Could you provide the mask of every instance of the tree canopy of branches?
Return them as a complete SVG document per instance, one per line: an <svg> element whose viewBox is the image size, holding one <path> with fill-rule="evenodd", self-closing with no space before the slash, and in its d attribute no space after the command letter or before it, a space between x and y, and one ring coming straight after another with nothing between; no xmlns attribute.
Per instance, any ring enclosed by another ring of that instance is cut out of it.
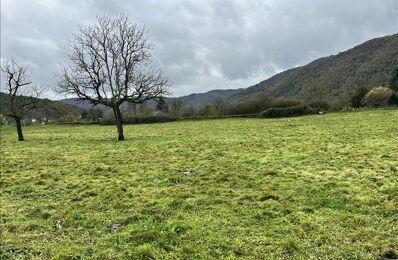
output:
<svg viewBox="0 0 398 260"><path fill-rule="evenodd" d="M148 100L158 100L168 94L167 87L167 80L163 71L152 68L151 58L151 46L145 29L132 22L123 14L115 17L105 16L98 16L95 24L79 29L79 33L71 40L67 52L69 62L62 70L59 82L59 86L62 92L73 95L82 100L89 100L93 105L101 104L111 108L115 117L119 141L124 140L122 115L120 107L124 102L140 104Z"/></svg>
<svg viewBox="0 0 398 260"><path fill-rule="evenodd" d="M184 105L184 102L181 100L177 98L172 98L168 100L168 109L171 114L176 117L180 115L180 113Z"/></svg>
<svg viewBox="0 0 398 260"><path fill-rule="evenodd" d="M2 72L5 83L4 95L1 95L0 112L5 116L13 118L15 120L19 142L24 140L21 121L24 115L33 109L37 108L40 92L32 86L32 82L30 80L30 69L26 66L20 64L14 59L6 59L2 65Z"/></svg>

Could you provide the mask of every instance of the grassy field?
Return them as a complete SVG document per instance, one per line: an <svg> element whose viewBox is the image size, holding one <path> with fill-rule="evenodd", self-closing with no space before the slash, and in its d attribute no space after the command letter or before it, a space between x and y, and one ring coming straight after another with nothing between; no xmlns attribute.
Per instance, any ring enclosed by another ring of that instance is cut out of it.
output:
<svg viewBox="0 0 398 260"><path fill-rule="evenodd" d="M10 126L1 128L1 258L120 259L207 259L211 258L320 259L375 259L382 255L393 257L398 253L398 110L380 110L353 113L340 113L284 119L231 119L188 121L147 125L130 125L125 127L126 141L117 143L115 126L80 126L53 125L24 127L26 142L16 142L16 131Z"/></svg>

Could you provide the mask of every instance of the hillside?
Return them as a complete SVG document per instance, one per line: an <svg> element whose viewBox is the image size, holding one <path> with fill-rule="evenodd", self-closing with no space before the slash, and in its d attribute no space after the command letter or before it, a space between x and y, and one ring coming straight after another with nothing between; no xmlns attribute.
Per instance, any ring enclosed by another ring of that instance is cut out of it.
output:
<svg viewBox="0 0 398 260"><path fill-rule="evenodd" d="M187 106L199 106L213 101L218 98L233 101L249 98L262 94L267 94L276 98L282 98L289 97L302 100L317 99L333 99L346 92L354 90L362 86L370 88L381 85L387 85L392 76L394 69L398 67L398 34L373 39L366 42L353 48L335 55L318 59L306 65L288 70L280 73L251 87L238 89L213 90L205 93L197 93L179 97ZM82 109L87 109L92 108L92 104L86 101L82 102L75 99L63 99L63 103L76 106ZM94 108L105 109L100 104Z"/></svg>
<svg viewBox="0 0 398 260"><path fill-rule="evenodd" d="M204 93L196 93L185 96L179 97L185 104L193 106L199 106L197 105L208 103L215 100L215 99L220 98L227 99L233 96L238 94L242 89L229 89L225 90L214 90Z"/></svg>
<svg viewBox="0 0 398 260"><path fill-rule="evenodd" d="M80 99L74 98L67 98L69 99L64 99L60 100L62 103L77 107L78 107L81 109L89 109L93 108L98 109L106 109L106 107L100 104L96 106L92 106L94 105L88 101L78 100Z"/></svg>
<svg viewBox="0 0 398 260"><path fill-rule="evenodd" d="M238 93L235 97L242 97L255 95L261 92L269 94L275 97L296 97L300 99L307 99L308 97L331 98L335 97L348 90L352 90L363 86L371 88L380 85L387 85L392 75L394 70L398 65L398 34L374 39L366 42L347 51L334 55L316 60L302 67L296 68L283 72Z"/></svg>
<svg viewBox="0 0 398 260"><path fill-rule="evenodd" d="M34 118L40 120L45 118L49 121L61 121L65 118L70 117L75 117L75 118L79 117L81 113L81 109L75 106L66 104L60 101L54 101L47 99L40 99L39 104L38 102L39 109L35 109L29 112L23 119L32 119ZM7 104L9 101L9 96L5 94L0 92L0 109L2 110L8 108ZM24 97L18 97L21 98L26 98Z"/></svg>
<svg viewBox="0 0 398 260"><path fill-rule="evenodd" d="M316 99L334 98L345 92L353 90L362 86L371 88L380 85L388 84L394 69L398 67L398 33L394 35L373 39L344 52L331 56L318 59L304 66L295 68L285 71L246 89L234 90L220 90L180 97L189 105L196 105L214 100L215 98L220 97L229 100L233 100L249 98L261 94L268 94L276 98L291 97L303 100L318 98Z"/></svg>
<svg viewBox="0 0 398 260"><path fill-rule="evenodd" d="M180 99L186 104L190 106L197 106L211 102L216 99L220 97L224 99L229 98L241 91L243 89L229 89L227 90L214 90L204 93L194 93L186 96L178 97ZM89 101L84 101L74 98L69 98L60 100L60 101L66 104L71 105L78 107L82 109L89 109L93 108L105 110L108 108L100 104L94 107ZM149 101L147 102L150 107L155 107L157 103Z"/></svg>

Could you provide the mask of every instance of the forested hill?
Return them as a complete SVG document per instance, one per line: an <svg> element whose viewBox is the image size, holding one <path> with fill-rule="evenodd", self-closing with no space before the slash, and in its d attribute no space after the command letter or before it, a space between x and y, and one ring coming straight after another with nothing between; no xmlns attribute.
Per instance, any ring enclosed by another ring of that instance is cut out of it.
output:
<svg viewBox="0 0 398 260"><path fill-rule="evenodd" d="M214 90L204 93L196 93L185 96L179 97L185 104L193 106L197 106L202 104L211 102L218 98L228 99L229 98L239 93L242 89L228 89L224 90Z"/></svg>
<svg viewBox="0 0 398 260"><path fill-rule="evenodd" d="M267 94L276 98L281 98L290 97L306 101L316 99L326 99L330 100L349 91L352 91L360 87L366 87L371 88L382 85L386 85L391 78L395 69L398 68L398 34L373 39L346 51L331 56L318 59L306 65L288 70L280 73L251 87L239 89L213 90L205 93L200 93L179 97L187 106L197 106L211 102L218 98L231 101L254 97L260 95ZM83 102L73 99L66 99L61 102L85 109L93 107L89 102ZM102 109L105 107L99 106L95 107Z"/></svg>
<svg viewBox="0 0 398 260"><path fill-rule="evenodd" d="M33 119L41 120L45 118L47 122L48 121L59 121L66 120L71 117L75 118L79 117L82 111L81 109L75 106L66 104L60 101L54 101L47 99L40 99L38 103L38 109L31 110L28 114L23 117L26 119ZM7 110L9 105L9 95L0 92L0 106L1 110ZM26 98L28 97L20 96L16 98Z"/></svg>
<svg viewBox="0 0 398 260"><path fill-rule="evenodd" d="M180 97L189 105L196 105L214 100L214 99L220 97L230 101L247 98L262 94L268 94L276 98L291 97L303 100L312 99L332 99L348 91L351 91L363 86L371 88L381 85L387 85L392 76L394 69L398 68L398 33L394 35L373 39L346 51L331 56L318 59L304 66L291 69L280 73L249 88L237 90L220 90L199 94L195 94L194 99L191 99L192 95Z"/></svg>

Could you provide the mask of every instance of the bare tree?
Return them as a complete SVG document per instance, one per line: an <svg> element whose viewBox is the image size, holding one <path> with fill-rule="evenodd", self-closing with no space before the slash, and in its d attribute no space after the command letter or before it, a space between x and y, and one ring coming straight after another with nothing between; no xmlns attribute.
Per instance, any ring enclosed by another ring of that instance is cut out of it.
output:
<svg viewBox="0 0 398 260"><path fill-rule="evenodd" d="M225 101L221 98L216 98L213 103L214 103L216 110L219 116L224 116L226 113L226 109L227 105Z"/></svg>
<svg viewBox="0 0 398 260"><path fill-rule="evenodd" d="M96 23L88 27L80 28L79 33L75 35L67 50L67 55L69 59L69 64L63 68L59 85L62 92L73 95L82 100L87 100L94 105L101 104L111 108L115 117L119 141L124 140L122 115L120 107L124 102L136 104L141 104L148 100L157 100L168 94L166 86L167 80L163 72L152 68L151 63L151 46L148 39L146 30L134 23L130 22L126 16L120 15L116 17L98 16Z"/></svg>
<svg viewBox="0 0 398 260"><path fill-rule="evenodd" d="M0 113L15 120L19 141L24 141L24 136L23 136L21 120L31 110L38 107L40 93L37 88L34 88L30 79L30 69L26 66L21 65L14 59L6 59L3 63L1 68L5 83L5 94L1 94Z"/></svg>
<svg viewBox="0 0 398 260"><path fill-rule="evenodd" d="M177 98L172 98L168 100L169 112L174 116L178 116L184 105L184 103L181 99Z"/></svg>

